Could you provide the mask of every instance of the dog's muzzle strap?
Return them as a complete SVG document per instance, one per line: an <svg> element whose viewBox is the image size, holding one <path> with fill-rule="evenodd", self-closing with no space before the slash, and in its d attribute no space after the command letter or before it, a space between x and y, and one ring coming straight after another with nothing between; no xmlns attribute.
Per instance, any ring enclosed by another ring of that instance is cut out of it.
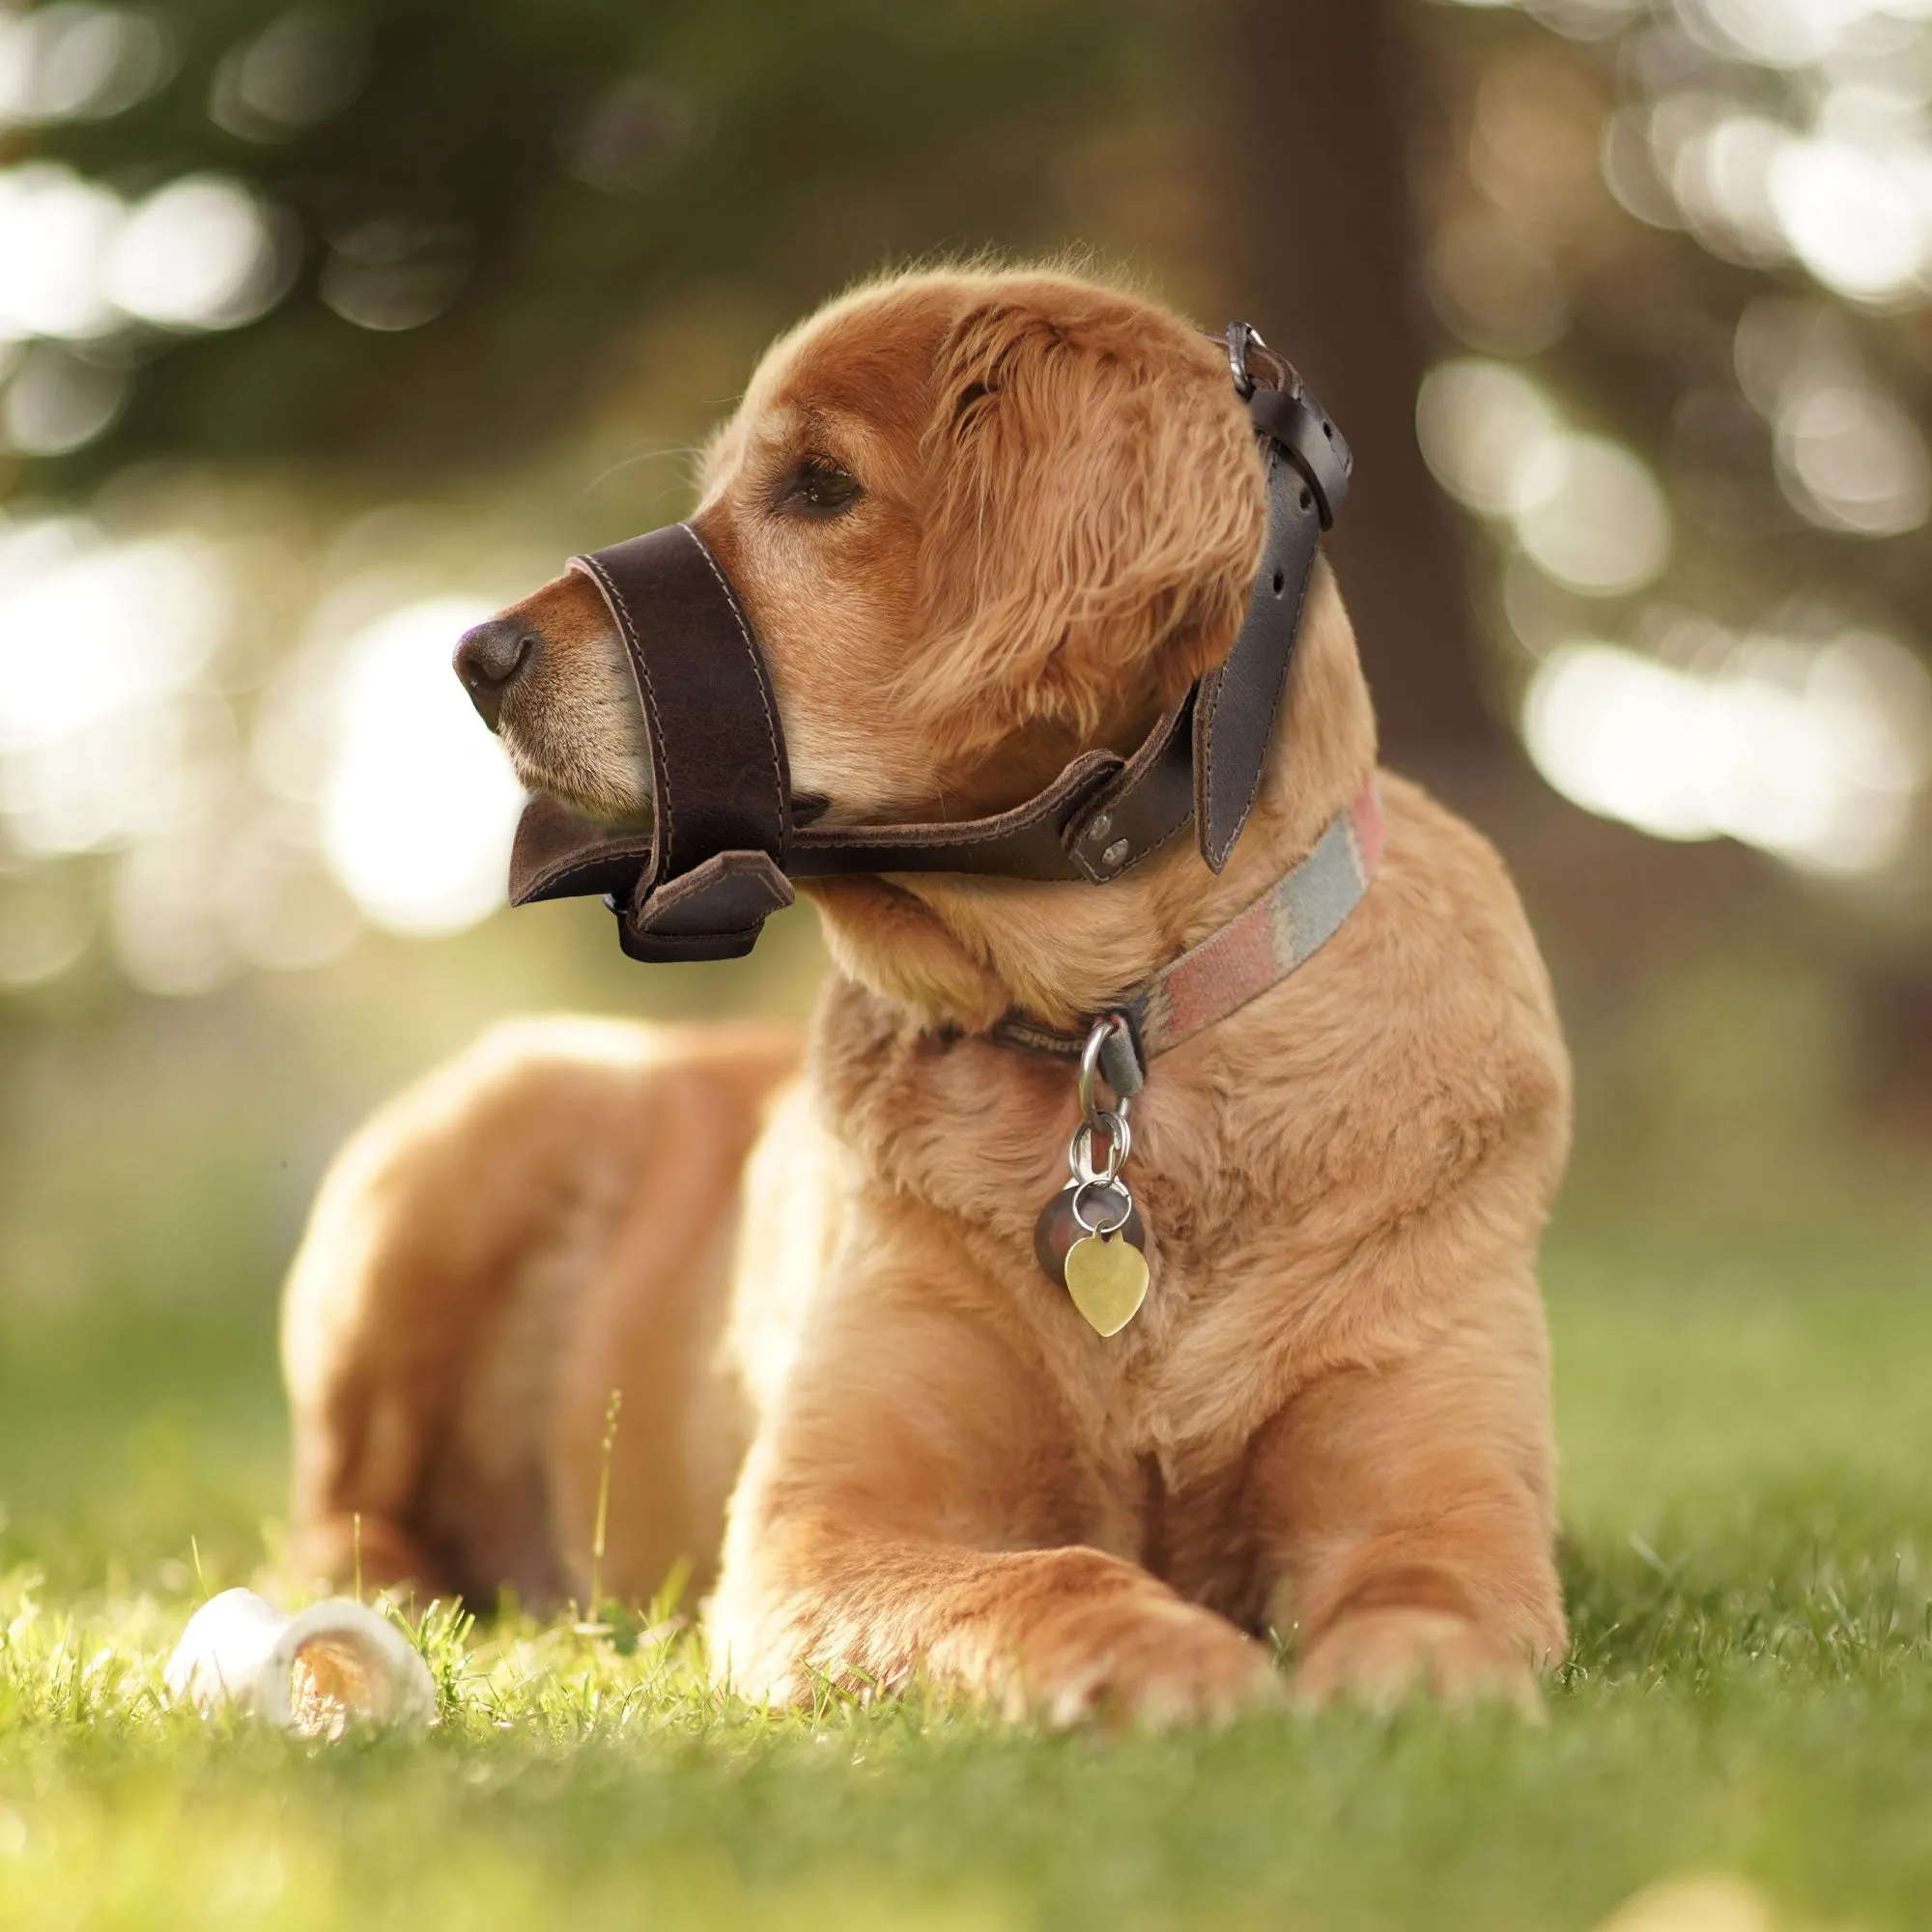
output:
<svg viewBox="0 0 1932 1932"><path fill-rule="evenodd" d="M1214 871L1223 868L1253 807L1265 772L1321 541L1347 496L1352 466L1346 441L1294 371L1242 323L1227 332L1231 371L1264 451L1267 483L1267 530L1246 618L1226 659L1161 718L1130 758L1106 750L1083 753L1042 791L1010 810L973 820L881 824L819 823L791 793L784 737L764 658L724 569L691 526L679 524L570 560L597 585L628 648L647 728L655 812L649 834L597 829L554 799L539 795L526 810L512 857L513 902L603 892L618 914L623 950L639 960L716 959L749 952L767 916L793 902L792 877L939 871L1103 883L1120 876L1194 821L1200 854Z"/></svg>
<svg viewBox="0 0 1932 1932"><path fill-rule="evenodd" d="M788 771L777 706L761 653L724 570L695 529L681 523L570 560L597 585L625 641L643 711L652 768L653 818L648 848L635 836L614 835L598 849L571 851L569 813L528 814L512 869L519 901L601 889L611 895L625 952L643 961L734 958L752 951L766 916L794 902L787 877L791 820ZM542 848L554 844L563 867L544 875Z"/></svg>

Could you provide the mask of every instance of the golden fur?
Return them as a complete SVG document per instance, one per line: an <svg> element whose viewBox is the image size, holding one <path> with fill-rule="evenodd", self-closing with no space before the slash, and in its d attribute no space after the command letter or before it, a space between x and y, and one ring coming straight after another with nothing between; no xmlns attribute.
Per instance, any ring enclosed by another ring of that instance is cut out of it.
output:
<svg viewBox="0 0 1932 1932"><path fill-rule="evenodd" d="M1218 878L1182 839L1106 889L927 875L812 884L836 965L804 1048L782 1030L539 1022L502 1031L376 1119L329 1175L290 1287L285 1348L298 1431L297 1549L305 1570L342 1576L355 1511L369 1575L473 1594L582 1595L604 1402L623 1388L607 1577L621 1595L647 1593L680 1553L696 1563L718 1673L752 1696L797 1697L821 1674L891 1688L915 1675L1064 1719L1096 1709L1162 1719L1226 1714L1280 1689L1264 1633L1291 1639L1302 1694L1531 1693L1534 1667L1561 1650L1546 1348L1534 1256L1569 1137L1569 1072L1546 975L1503 868L1488 845L1410 784L1384 773L1387 858L1364 903L1303 970L1158 1062L1137 1108L1131 1177L1151 1232L1152 1293L1135 1322L1103 1342L1033 1262L1033 1218L1060 1183L1076 1103L1066 1068L989 1044L982 1029L1014 1005L1060 1023L1103 1005L1249 903L1301 854L1375 766L1374 719L1346 612L1324 565L1312 592L1284 727L1251 824ZM1146 300L1048 272L932 272L856 291L777 344L711 453L695 523L740 588L769 653L798 785L862 819L987 810L1025 797L1082 748L1133 745L1160 706L1227 650L1244 609L1264 525L1261 466L1218 348ZM624 654L588 585L566 576L518 608L542 650L502 706L504 739L525 777L613 816L640 810L639 734ZM829 516L801 509L795 478L829 464L858 479L860 495Z"/></svg>

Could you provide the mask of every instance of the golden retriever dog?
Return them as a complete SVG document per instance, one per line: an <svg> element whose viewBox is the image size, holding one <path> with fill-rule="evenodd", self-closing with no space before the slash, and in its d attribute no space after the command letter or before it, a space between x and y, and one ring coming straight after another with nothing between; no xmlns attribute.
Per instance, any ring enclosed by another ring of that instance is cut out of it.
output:
<svg viewBox="0 0 1932 1932"><path fill-rule="evenodd" d="M1103 1340L1034 1260L1035 1215L1065 1181L1074 1072L987 1037L1011 1009L1072 1027L1225 923L1285 874L1376 771L1376 725L1349 618L1325 562L1313 582L1270 764L1245 833L1218 875L1183 838L1106 886L937 874L807 880L836 963L809 1030L550 1019L506 1025L382 1112L345 1150L324 1184L287 1293L284 1350L296 1429L295 1551L305 1575L367 1579L533 1604L585 1599L608 1399L623 1395L611 1473L606 1594L639 1600L689 1559L719 1679L754 1699L796 1700L823 1681L886 1691L919 1680L1050 1719L1225 1718L1292 1689L1304 1699L1535 1695L1536 1671L1563 1649L1539 1236L1568 1147L1569 1069L1546 973L1504 868L1490 846L1408 781L1381 774L1386 853L1367 896L1308 964L1153 1064L1136 1105L1130 1178L1147 1221L1152 1286L1138 1319ZM905 274L846 294L776 344L707 456L694 525L737 586L768 655L798 791L826 794L852 822L993 811L1031 795L1085 749L1135 747L1155 716L1226 652L1245 613L1266 523L1264 466L1221 348L1151 300L1054 271L977 270ZM591 582L568 573L514 610L531 643L498 698L500 735L524 781L613 821L648 808L644 731L626 651Z"/></svg>

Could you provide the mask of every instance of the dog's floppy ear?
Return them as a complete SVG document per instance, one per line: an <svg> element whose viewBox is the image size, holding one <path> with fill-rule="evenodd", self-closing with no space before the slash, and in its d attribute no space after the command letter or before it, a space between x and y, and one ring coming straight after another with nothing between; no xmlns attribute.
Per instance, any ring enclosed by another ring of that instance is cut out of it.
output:
<svg viewBox="0 0 1932 1932"><path fill-rule="evenodd" d="M925 530L921 566L926 648L912 665L908 697L987 747L1017 726L1046 718L1091 732L1105 716L1151 693L1169 704L1229 649L1245 611L1266 522L1263 468L1219 351L1178 323L1090 291L1056 289L1049 304L1006 292L974 307L952 327L941 352L926 450L939 499Z"/></svg>

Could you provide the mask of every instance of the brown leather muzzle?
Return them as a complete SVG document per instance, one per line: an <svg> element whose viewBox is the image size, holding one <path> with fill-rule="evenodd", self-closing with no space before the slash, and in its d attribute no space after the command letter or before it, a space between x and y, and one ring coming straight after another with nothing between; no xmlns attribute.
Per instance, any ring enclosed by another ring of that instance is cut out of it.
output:
<svg viewBox="0 0 1932 1932"><path fill-rule="evenodd" d="M655 807L650 836L601 829L544 793L526 808L511 863L512 902L603 893L617 915L623 951L640 960L726 958L750 952L768 915L793 902L792 878L856 872L949 871L1104 883L1120 876L1193 820L1201 856L1217 872L1227 862L1260 788L1321 534L1345 501L1352 466L1347 443L1299 379L1245 324L1227 330L1231 371L1265 451L1268 529L1247 616L1226 659L1158 721L1136 753L1086 753L1026 804L980 819L871 826L811 824L827 802L794 800L777 699L753 628L724 570L694 528L680 523L570 561L597 584L628 647L649 739Z"/></svg>

